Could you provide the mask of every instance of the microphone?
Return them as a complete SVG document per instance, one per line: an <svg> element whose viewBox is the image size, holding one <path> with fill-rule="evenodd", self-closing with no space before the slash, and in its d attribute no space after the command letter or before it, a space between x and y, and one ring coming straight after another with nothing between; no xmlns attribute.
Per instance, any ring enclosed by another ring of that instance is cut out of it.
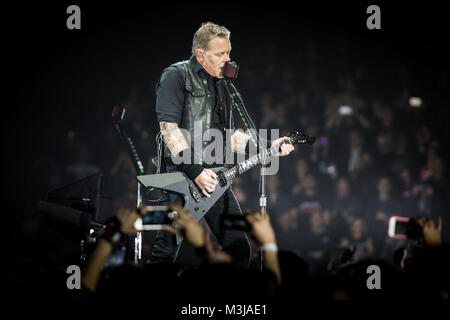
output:
<svg viewBox="0 0 450 320"><path fill-rule="evenodd" d="M229 79L236 79L238 73L239 67L237 63L233 61L229 61L225 63L225 64L223 72L223 76Z"/></svg>

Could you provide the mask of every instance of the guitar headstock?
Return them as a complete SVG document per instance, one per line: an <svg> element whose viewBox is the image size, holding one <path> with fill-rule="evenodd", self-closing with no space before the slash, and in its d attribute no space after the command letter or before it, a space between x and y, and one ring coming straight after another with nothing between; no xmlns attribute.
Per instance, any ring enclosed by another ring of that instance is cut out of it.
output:
<svg viewBox="0 0 450 320"><path fill-rule="evenodd" d="M291 144L307 144L311 145L314 143L315 139L315 138L310 136L306 134L301 131L290 131L288 135L288 136L290 140Z"/></svg>

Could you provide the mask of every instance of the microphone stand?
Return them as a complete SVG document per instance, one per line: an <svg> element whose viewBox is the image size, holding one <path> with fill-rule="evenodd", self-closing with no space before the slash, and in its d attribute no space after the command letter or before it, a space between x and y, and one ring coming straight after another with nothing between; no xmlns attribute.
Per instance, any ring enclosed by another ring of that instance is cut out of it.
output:
<svg viewBox="0 0 450 320"><path fill-rule="evenodd" d="M263 219L267 213L266 208L266 204L267 198L265 192L265 166L266 156L264 152L262 154L262 158L260 171L259 194L259 199L260 213L262 217ZM259 250L260 260L260 269L262 272L263 266L263 250L261 249Z"/></svg>
<svg viewBox="0 0 450 320"><path fill-rule="evenodd" d="M237 105L241 114L245 116L247 121L251 128L256 133L257 145L260 146L261 139L257 133L257 129L253 122L250 118L244 104L243 100L241 96L234 85L232 84L230 80L226 79L225 81L227 90L232 100L232 106ZM267 205L267 197L265 191L265 176L266 156L263 151L262 157L260 173L259 192L259 201L260 213L263 219L267 213L266 207ZM259 267L261 271L263 268L263 262L264 258L262 248L259 251ZM234 107L230 111L230 115L231 114Z"/></svg>

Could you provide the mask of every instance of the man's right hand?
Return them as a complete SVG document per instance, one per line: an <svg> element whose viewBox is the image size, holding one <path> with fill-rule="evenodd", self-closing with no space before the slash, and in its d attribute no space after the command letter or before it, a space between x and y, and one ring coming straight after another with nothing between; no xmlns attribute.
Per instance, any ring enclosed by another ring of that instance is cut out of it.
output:
<svg viewBox="0 0 450 320"><path fill-rule="evenodd" d="M218 180L217 175L210 169L204 169L201 173L201 174L196 177L194 181L198 187L202 190L203 195L207 196L205 197L210 197L210 193L212 193L215 189L216 184L217 186Z"/></svg>

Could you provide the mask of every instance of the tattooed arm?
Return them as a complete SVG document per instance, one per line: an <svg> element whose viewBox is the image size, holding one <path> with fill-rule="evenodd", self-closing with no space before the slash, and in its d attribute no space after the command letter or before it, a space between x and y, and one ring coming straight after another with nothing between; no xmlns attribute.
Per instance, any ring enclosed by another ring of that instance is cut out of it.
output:
<svg viewBox="0 0 450 320"><path fill-rule="evenodd" d="M189 148L189 146L185 138L179 128L177 123L171 122L166 122L162 121L160 124L161 133L163 137L165 143L169 149L172 155L178 155L180 152Z"/></svg>
<svg viewBox="0 0 450 320"><path fill-rule="evenodd" d="M248 140L250 139L250 136L246 134L239 130L237 130L232 134L231 139L231 147L233 152L238 153L244 154Z"/></svg>
<svg viewBox="0 0 450 320"><path fill-rule="evenodd" d="M206 197L210 197L209 193L213 192L218 182L218 178L214 171L208 169L204 169L201 165L189 163L182 163L177 166L178 170L185 172L199 187ZM177 157L182 152L190 148L177 123L171 122L165 122L160 122L161 133L165 143L169 149L173 157Z"/></svg>
<svg viewBox="0 0 450 320"><path fill-rule="evenodd" d="M247 147L247 143L250 143L249 140L251 137L240 130L236 130L231 137L231 143L232 151L234 152L243 154L248 152ZM285 156L289 154L295 149L289 142L289 137L282 137L272 141L271 145L272 147L283 142L287 142L287 143L280 145L280 152L275 156Z"/></svg>

